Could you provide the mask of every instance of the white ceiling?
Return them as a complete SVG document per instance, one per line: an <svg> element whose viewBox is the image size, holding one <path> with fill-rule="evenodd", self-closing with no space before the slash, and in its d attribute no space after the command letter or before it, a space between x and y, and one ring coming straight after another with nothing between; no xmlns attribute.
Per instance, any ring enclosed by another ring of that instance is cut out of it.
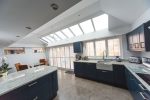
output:
<svg viewBox="0 0 150 100"><path fill-rule="evenodd" d="M111 21L111 27L115 28L116 27L122 25L128 25L132 24L148 9L150 4L150 0L83 0L68 10L59 15L59 16L56 17L55 16L59 14L54 15L52 15L56 13L46 13L49 12L49 6L44 6L48 4L47 1L49 0L38 0L37 4L31 3L36 0L33 0L22 0L11 0L14 1L20 1L21 4L22 2L22 6L17 6L15 5L19 3L17 2L13 2L14 4L15 9L10 12L9 12L11 16L9 17L7 16L8 12L7 9L2 11L5 11L3 17L7 17L12 20L4 21L3 20L3 24L8 22L11 26L15 25L14 26L15 27L9 27L10 33L7 34L11 34L12 33L19 34L23 33L24 38L16 42L17 43L27 43L27 44L31 43L35 43L39 44L41 43L39 39L41 37L59 30L69 26L80 22L103 13L106 13L112 16ZM22 10L20 10L25 12L25 15L23 12L19 14L15 18L16 12L15 14L16 10L17 10L21 11L17 8L22 8ZM25 29L21 29L26 26L30 26L30 24L33 28L34 29L30 31ZM2 0L3 2L0 1L0 6L5 4L7 0ZM0 32L4 30L6 26L1 27L1 23L0 25ZM18 33L13 30L18 29L20 29L19 33ZM118 22L112 20L116 19L118 20ZM23 5L27 5L27 3L29 3L27 7ZM77 1L75 0L67 0L70 1ZM35 8L31 6L34 4ZM40 26L41 26L40 28L36 29L36 28ZM55 1L61 1L59 0L52 0ZM1 14L0 16L0 22L1 20ZM15 16L12 18L13 14ZM14 36L13 34L10 38ZM52 17L55 17L53 20ZM42 6L40 5L42 2ZM43 26L40 25L44 24ZM4 8L6 7L1 7ZM10 13L13 12L15 13ZM16 26L15 23L17 24Z"/></svg>
<svg viewBox="0 0 150 100"><path fill-rule="evenodd" d="M42 25L51 20L58 15L66 10L80 1L81 0L0 0L0 47L2 47L7 46L16 41L19 40L25 36L30 33L34 30L38 28ZM56 3L59 7L60 8L56 11L53 10L50 5L53 3ZM25 27L29 27L28 26L32 28L31 30L26 29ZM17 36L21 36L19 38L15 37Z"/></svg>

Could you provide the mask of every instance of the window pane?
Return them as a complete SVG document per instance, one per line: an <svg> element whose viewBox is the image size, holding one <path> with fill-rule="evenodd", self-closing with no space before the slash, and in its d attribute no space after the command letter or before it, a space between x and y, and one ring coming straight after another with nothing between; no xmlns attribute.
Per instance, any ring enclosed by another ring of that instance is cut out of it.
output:
<svg viewBox="0 0 150 100"><path fill-rule="evenodd" d="M59 31L55 33L62 39L66 39L67 37L61 32Z"/></svg>
<svg viewBox="0 0 150 100"><path fill-rule="evenodd" d="M78 36L83 34L83 33L79 27L78 25L73 25L75 26L71 26L70 28L75 35Z"/></svg>
<svg viewBox="0 0 150 100"><path fill-rule="evenodd" d="M60 38L54 34L50 34L51 38L58 41L59 39L60 41Z"/></svg>
<svg viewBox="0 0 150 100"><path fill-rule="evenodd" d="M69 69L71 68L70 63L70 59L68 58L65 59L66 63L66 68Z"/></svg>
<svg viewBox="0 0 150 100"><path fill-rule="evenodd" d="M97 17L93 18L94 28L95 26L96 31L108 28L108 15L106 14L102 14L104 15L101 15Z"/></svg>
<svg viewBox="0 0 150 100"><path fill-rule="evenodd" d="M61 31L69 38L74 37L74 36L68 28L65 29Z"/></svg>
<svg viewBox="0 0 150 100"><path fill-rule="evenodd" d="M49 43L50 42L52 42L50 40L45 37L43 37L41 38Z"/></svg>
<svg viewBox="0 0 150 100"><path fill-rule="evenodd" d="M75 57L75 54L73 49L73 45L71 45L70 48L70 57Z"/></svg>
<svg viewBox="0 0 150 100"><path fill-rule="evenodd" d="M104 56L104 52L106 51L106 47L105 40L101 40L103 41L97 41L95 42L96 50L96 56Z"/></svg>
<svg viewBox="0 0 150 100"><path fill-rule="evenodd" d="M55 41L52 37L48 36L46 36L46 38L53 42Z"/></svg>
<svg viewBox="0 0 150 100"><path fill-rule="evenodd" d="M42 39L39 40L47 44L48 42Z"/></svg>
<svg viewBox="0 0 150 100"><path fill-rule="evenodd" d="M91 33L95 31L94 30L91 20L87 20L87 21L80 23L80 25L82 29L85 34L87 33Z"/></svg>
<svg viewBox="0 0 150 100"><path fill-rule="evenodd" d="M120 56L120 43L119 39L111 39L109 40L108 41L108 55L111 56Z"/></svg>
<svg viewBox="0 0 150 100"><path fill-rule="evenodd" d="M86 45L86 52L87 56L94 56L94 43L92 42L87 42Z"/></svg>

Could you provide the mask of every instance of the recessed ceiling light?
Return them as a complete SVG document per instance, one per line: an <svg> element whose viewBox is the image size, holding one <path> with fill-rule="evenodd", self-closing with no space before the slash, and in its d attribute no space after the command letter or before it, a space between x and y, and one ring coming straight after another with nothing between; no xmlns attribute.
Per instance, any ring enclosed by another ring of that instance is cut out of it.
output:
<svg viewBox="0 0 150 100"><path fill-rule="evenodd" d="M16 37L21 37L17 35Z"/></svg>
<svg viewBox="0 0 150 100"><path fill-rule="evenodd" d="M57 4L53 3L49 6L51 6L53 10L57 10L59 7Z"/></svg>
<svg viewBox="0 0 150 100"><path fill-rule="evenodd" d="M33 29L29 26L27 27L24 28L31 30L29 29Z"/></svg>
<svg viewBox="0 0 150 100"><path fill-rule="evenodd" d="M148 26L148 29L150 29L150 26Z"/></svg>

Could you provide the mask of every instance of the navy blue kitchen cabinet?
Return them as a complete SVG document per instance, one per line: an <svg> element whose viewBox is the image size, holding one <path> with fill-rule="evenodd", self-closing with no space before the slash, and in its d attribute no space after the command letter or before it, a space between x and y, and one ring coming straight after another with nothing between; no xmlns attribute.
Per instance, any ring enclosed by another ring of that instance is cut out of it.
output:
<svg viewBox="0 0 150 100"><path fill-rule="evenodd" d="M127 88L126 83L125 69L124 65L117 65L113 64L113 77L114 85L122 88Z"/></svg>
<svg viewBox="0 0 150 100"><path fill-rule="evenodd" d="M73 43L74 54L75 53L83 53L83 42L77 42Z"/></svg>
<svg viewBox="0 0 150 100"><path fill-rule="evenodd" d="M76 76L85 78L93 80L97 80L97 75L96 64L94 63L88 63L78 62L74 62L74 71Z"/></svg>
<svg viewBox="0 0 150 100"><path fill-rule="evenodd" d="M112 84L113 82L113 71L103 70L97 69L97 75L98 81L106 83L108 83Z"/></svg>
<svg viewBox="0 0 150 100"><path fill-rule="evenodd" d="M85 63L79 62L74 62L74 72L76 76L81 77L85 77L85 71L84 71L86 67L85 68L86 64Z"/></svg>
<svg viewBox="0 0 150 100"><path fill-rule="evenodd" d="M58 87L58 80L57 71L54 71L52 74L52 97L51 95L52 98L56 96L57 95Z"/></svg>
<svg viewBox="0 0 150 100"><path fill-rule="evenodd" d="M137 78L127 69L125 70L126 72L126 76L127 84L128 88L132 95L134 99L135 100L150 100L150 95L148 90L147 92L147 89L143 86L144 85L137 80L139 79L135 79Z"/></svg>
<svg viewBox="0 0 150 100"><path fill-rule="evenodd" d="M75 76L84 78L97 81L109 83L113 83L113 71L111 71L101 70L96 68L96 63L90 63L78 62L74 62L74 68Z"/></svg>
<svg viewBox="0 0 150 100"><path fill-rule="evenodd" d="M57 80L58 82L57 75L57 71L55 71L51 73L38 79L26 84L27 85L24 85L16 89L5 94L1 96L0 95L0 100L52 100L53 97L56 96L58 88L58 84Z"/></svg>

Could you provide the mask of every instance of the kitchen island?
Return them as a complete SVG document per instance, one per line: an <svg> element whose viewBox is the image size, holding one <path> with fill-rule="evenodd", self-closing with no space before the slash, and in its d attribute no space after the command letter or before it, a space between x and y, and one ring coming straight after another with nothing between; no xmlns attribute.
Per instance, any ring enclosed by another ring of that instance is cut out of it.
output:
<svg viewBox="0 0 150 100"><path fill-rule="evenodd" d="M8 75L8 76L4 78L0 78L0 100L51 100L57 95L58 85L57 73L57 69L56 67L44 66L38 66L40 67L36 67L21 71L12 73Z"/></svg>

